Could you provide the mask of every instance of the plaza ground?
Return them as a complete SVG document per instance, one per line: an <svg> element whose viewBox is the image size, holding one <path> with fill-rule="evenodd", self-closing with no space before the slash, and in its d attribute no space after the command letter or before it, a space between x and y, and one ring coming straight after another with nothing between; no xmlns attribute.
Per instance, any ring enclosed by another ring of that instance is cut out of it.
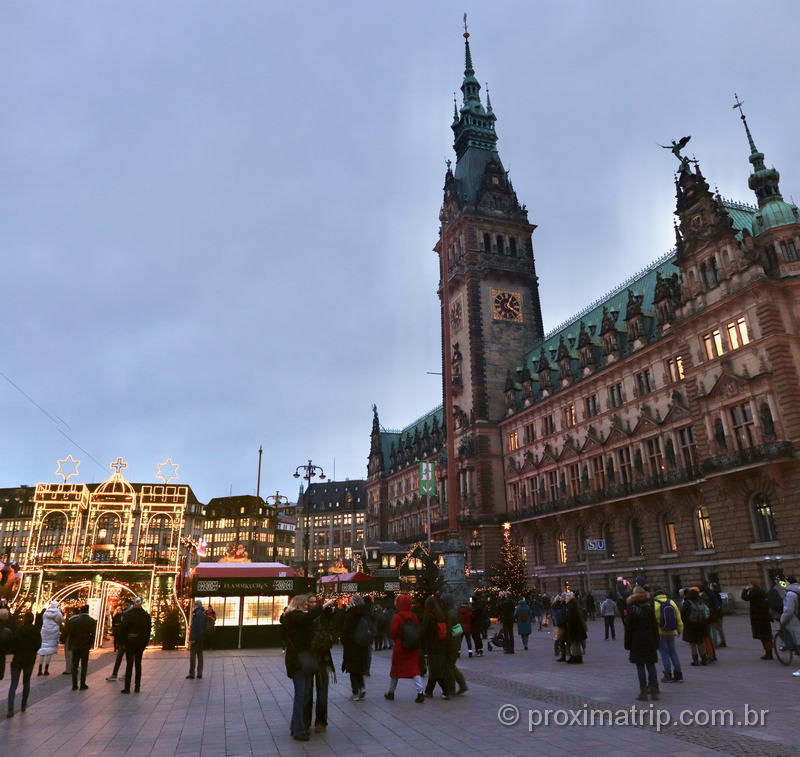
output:
<svg viewBox="0 0 800 757"><path fill-rule="evenodd" d="M602 640L602 621L592 621L585 665L573 666L555 662L549 632L533 633L529 652L519 650L512 656L495 651L482 657L458 661L470 685L467 694L444 702L439 696L420 705L413 702L413 682L400 681L395 702L384 700L391 652L374 652L371 678L367 678L367 699L351 703L348 677L340 672L330 688L328 733L312 735L310 743L293 742L288 731L293 693L280 650L208 651L203 680L186 680L188 653L151 650L145 656L142 693L120 696L121 683L105 682L114 656L105 650L92 656L87 691L72 692L70 678L63 675L63 653L50 678L34 678L28 711L0 721L0 755L168 757L179 755L265 757L269 755L395 755L399 757L449 755L638 755L651 752L672 755L800 755L800 679L789 675L800 663L789 668L759 659L760 645L751 638L746 616L725 619L729 646L719 651L719 663L703 668L689 666L688 645L679 644L686 680L684 684L662 684L662 700L654 705L676 718L681 710L731 709L737 721L746 707L769 710L764 726L703 727L684 725L644 726L550 725L528 730L528 711L596 709L627 718L639 689L634 666L627 662L618 626L617 642ZM512 705L521 712L517 725L503 726L497 718L502 705ZM650 704L636 703L638 710L650 711ZM342 651L336 647L333 656L339 665ZM6 695L8 674L0 693Z"/></svg>

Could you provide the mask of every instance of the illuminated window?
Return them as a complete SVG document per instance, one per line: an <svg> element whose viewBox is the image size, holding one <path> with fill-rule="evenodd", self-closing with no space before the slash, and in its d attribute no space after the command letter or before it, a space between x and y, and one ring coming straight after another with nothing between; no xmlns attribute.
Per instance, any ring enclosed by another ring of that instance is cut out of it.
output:
<svg viewBox="0 0 800 757"><path fill-rule="evenodd" d="M566 563L568 559L567 544L564 534L560 533L557 540L557 552L558 562L562 564Z"/></svg>
<svg viewBox="0 0 800 757"><path fill-rule="evenodd" d="M720 330L719 329L715 329L703 336L703 341L706 355L709 360L724 354L725 351Z"/></svg>
<svg viewBox="0 0 800 757"><path fill-rule="evenodd" d="M670 516L665 515L662 519L663 529L663 535L664 549L666 553L677 552L678 549L676 535L675 524Z"/></svg>
<svg viewBox="0 0 800 757"><path fill-rule="evenodd" d="M215 626L239 626L240 597L208 597L206 601L206 609L213 608L217 616Z"/></svg>
<svg viewBox="0 0 800 757"><path fill-rule="evenodd" d="M767 497L763 494L759 494L754 497L752 505L754 518L756 527L756 537L758 542L768 542L777 540L777 535L772 507Z"/></svg>
<svg viewBox="0 0 800 757"><path fill-rule="evenodd" d="M695 513L698 535L698 539L701 549L714 549L714 544L709 513L705 506L699 506Z"/></svg>
<svg viewBox="0 0 800 757"><path fill-rule="evenodd" d="M517 431L513 431L507 434L507 447L508 451L516 451L519 447L519 439Z"/></svg>
<svg viewBox="0 0 800 757"><path fill-rule="evenodd" d="M666 362L666 367L670 382L675 383L684 379L685 377L682 357L679 355L669 358Z"/></svg>
<svg viewBox="0 0 800 757"><path fill-rule="evenodd" d="M660 476L664 470L663 458L661 450L660 440L657 438L651 438L646 441L646 447L648 460L649 472L652 477Z"/></svg>
<svg viewBox="0 0 800 757"><path fill-rule="evenodd" d="M243 616L242 625L271 625L279 623L280 616L287 604L289 600L288 596L247 596L243 598Z"/></svg>
<svg viewBox="0 0 800 757"><path fill-rule="evenodd" d="M745 318L741 317L734 321L727 323L726 328L731 350L735 350L751 342Z"/></svg>
<svg viewBox="0 0 800 757"><path fill-rule="evenodd" d="M576 412L574 403L570 403L562 408L562 425L565 429L576 425Z"/></svg>

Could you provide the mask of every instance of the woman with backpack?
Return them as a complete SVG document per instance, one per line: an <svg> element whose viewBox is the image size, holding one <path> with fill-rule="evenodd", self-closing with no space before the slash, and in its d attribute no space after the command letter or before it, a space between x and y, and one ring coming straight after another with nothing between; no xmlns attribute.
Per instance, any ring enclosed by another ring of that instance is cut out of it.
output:
<svg viewBox="0 0 800 757"><path fill-rule="evenodd" d="M681 614L684 625L682 637L684 641L690 644L692 659L691 666L706 666L707 662L704 642L708 632L707 628L708 624L706 612L697 589L693 587L685 591L683 603L681 609Z"/></svg>
<svg viewBox="0 0 800 757"><path fill-rule="evenodd" d="M423 692L423 682L420 669L420 650L422 629L418 617L411 611L412 601L410 595L401 594L396 597L395 603L396 611L392 619L389 632L389 636L393 642L389 689L384 695L387 700L394 700L397 683L400 678L413 679L416 690L416 703L423 703L425 698Z"/></svg>
<svg viewBox="0 0 800 757"><path fill-rule="evenodd" d="M369 614L363 598L358 594L353 594L345 617L341 635L343 654L342 671L349 673L350 677L352 694L351 701L362 701L366 696L364 674L368 670L370 646L374 638L374 622ZM373 632L371 637L367 631L368 624L372 624Z"/></svg>
<svg viewBox="0 0 800 757"><path fill-rule="evenodd" d="M528 640L532 630L531 616L532 612L530 607L524 597L519 600L514 612L513 618L517 625L517 631L523 643L524 650L528 651Z"/></svg>
<svg viewBox="0 0 800 757"><path fill-rule="evenodd" d="M450 630L447 623L445 612L438 598L431 596L425 599L422 623L422 645L428 659L428 681L425 691L425 696L432 697L437 682L442 690L442 699L449 699L453 692L453 684L448 663L448 655L450 642L449 635Z"/></svg>

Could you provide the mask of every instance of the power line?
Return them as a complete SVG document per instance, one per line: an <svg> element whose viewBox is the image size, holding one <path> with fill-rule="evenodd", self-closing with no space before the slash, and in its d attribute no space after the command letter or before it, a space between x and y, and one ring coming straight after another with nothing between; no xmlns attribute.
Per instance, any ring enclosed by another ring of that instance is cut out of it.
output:
<svg viewBox="0 0 800 757"><path fill-rule="evenodd" d="M105 472L106 467L102 464L89 452L85 449L63 430L59 426L60 423L70 429L69 425L61 419L53 416L8 376L4 373L0 371L0 375L14 388L20 393L56 426L56 430L96 464Z"/></svg>

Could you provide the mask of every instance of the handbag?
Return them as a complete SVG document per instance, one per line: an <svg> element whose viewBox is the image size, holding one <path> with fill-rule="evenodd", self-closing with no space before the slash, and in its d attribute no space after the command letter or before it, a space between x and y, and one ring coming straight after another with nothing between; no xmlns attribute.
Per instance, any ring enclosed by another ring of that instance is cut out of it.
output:
<svg viewBox="0 0 800 757"><path fill-rule="evenodd" d="M305 650L297 652L298 663L302 672L309 675L314 674L318 671L319 666L316 657L310 652Z"/></svg>
<svg viewBox="0 0 800 757"><path fill-rule="evenodd" d="M451 629L451 636L456 637L463 635L464 631L462 625L459 623L454 624Z"/></svg>

